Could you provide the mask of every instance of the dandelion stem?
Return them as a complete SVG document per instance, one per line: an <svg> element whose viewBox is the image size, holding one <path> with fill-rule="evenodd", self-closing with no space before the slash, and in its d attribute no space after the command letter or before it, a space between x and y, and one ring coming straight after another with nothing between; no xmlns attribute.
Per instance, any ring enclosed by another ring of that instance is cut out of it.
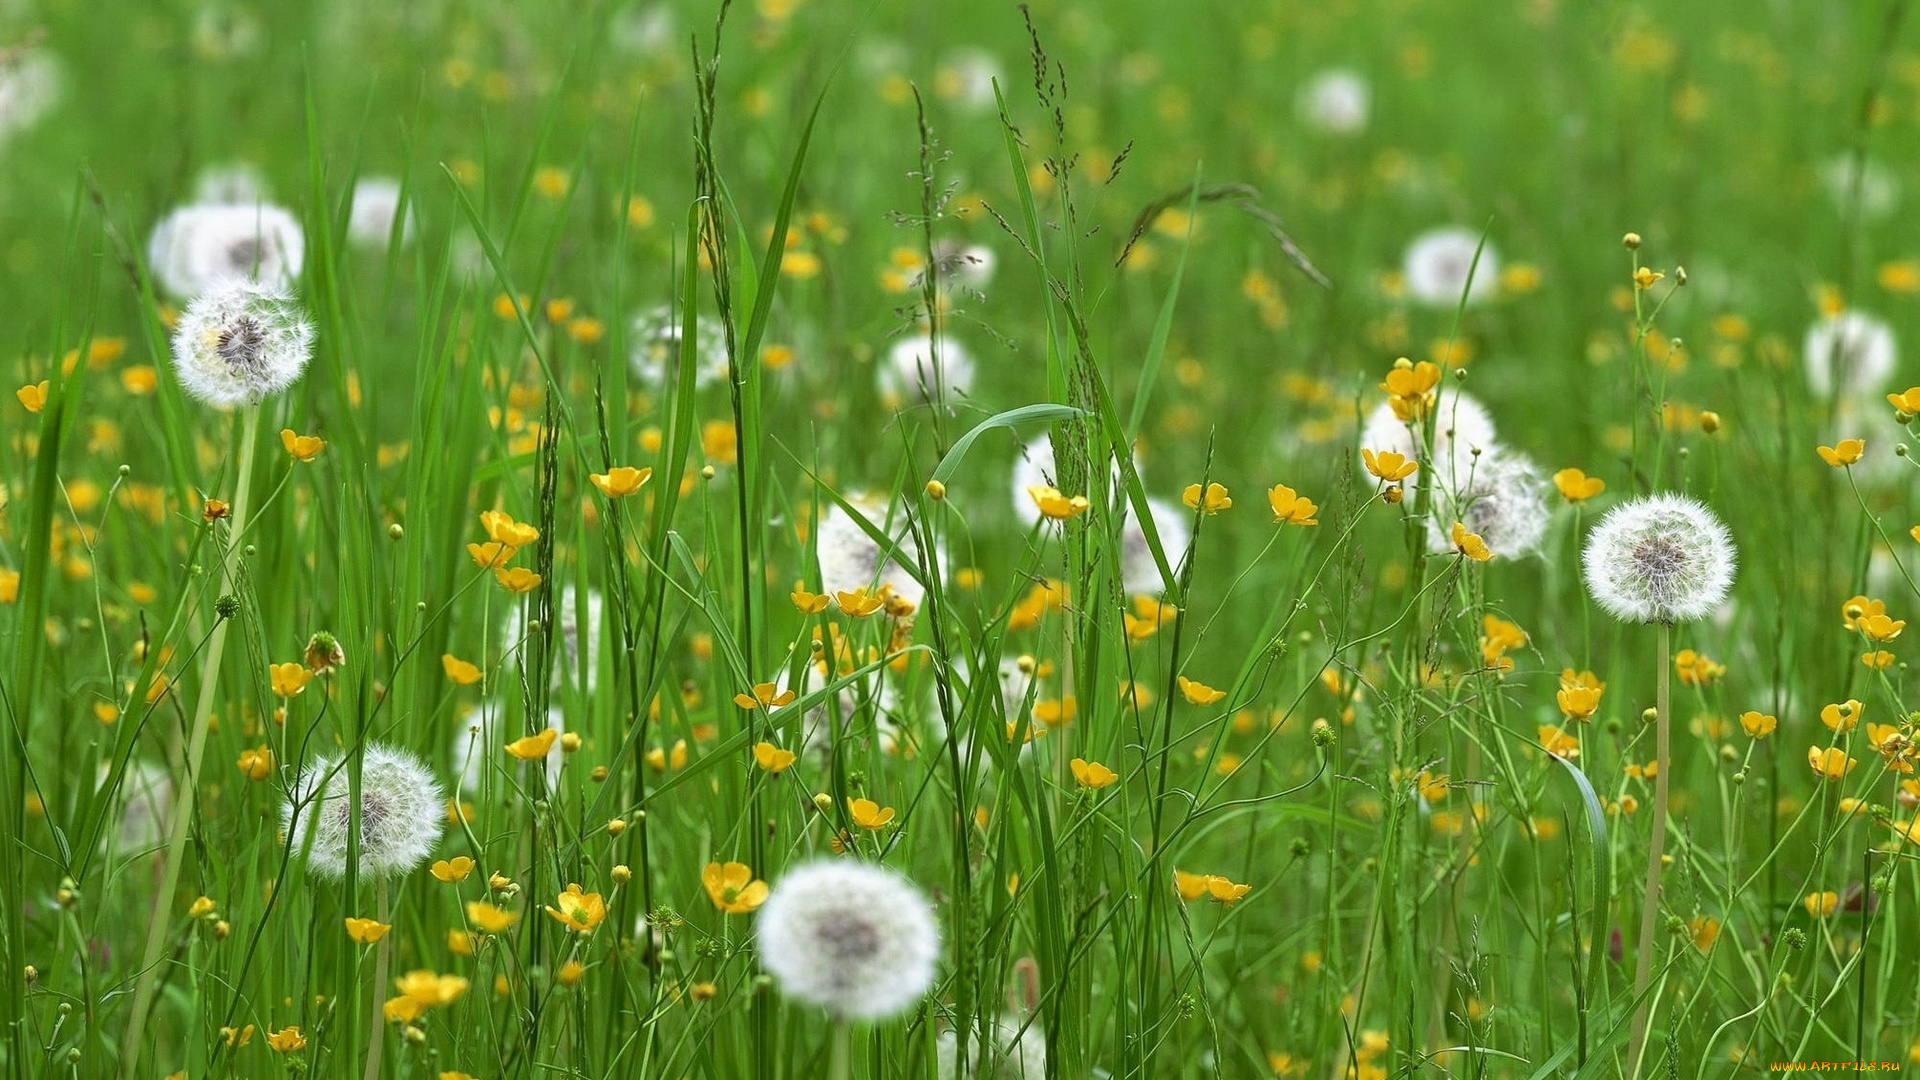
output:
<svg viewBox="0 0 1920 1080"><path fill-rule="evenodd" d="M373 1000L364 1080L379 1080L382 1053L384 1044L384 1013L381 1000L382 988L386 985L390 960L390 935L380 937L376 945ZM388 878L383 874L376 877L376 920L385 926L391 922Z"/></svg>
<svg viewBox="0 0 1920 1080"><path fill-rule="evenodd" d="M162 970L160 962L172 924L171 909L181 871L190 825L197 805L196 788L208 733L226 634L232 619L218 615L209 635L191 733L176 798L162 885L155 897L134 1005L123 1043L121 1076L131 1078L137 1074L148 1019ZM260 419L260 405L247 406L242 420L241 452L228 531L230 545L221 553L216 588L234 588L238 579L234 566L241 536L247 525L249 493Z"/></svg>
<svg viewBox="0 0 1920 1080"><path fill-rule="evenodd" d="M1670 706L1669 680L1671 623L1660 622L1657 631L1658 643L1655 795L1646 884L1636 961L1634 996L1637 1001L1630 1042L1628 1078L1637 1076L1643 1055L1653 1003L1647 992L1651 974L1655 928L1658 913L1664 842L1668 806Z"/></svg>
<svg viewBox="0 0 1920 1080"><path fill-rule="evenodd" d="M846 1020L836 1020L833 1024L831 1039L830 1059L826 1080L851 1080L851 1030Z"/></svg>

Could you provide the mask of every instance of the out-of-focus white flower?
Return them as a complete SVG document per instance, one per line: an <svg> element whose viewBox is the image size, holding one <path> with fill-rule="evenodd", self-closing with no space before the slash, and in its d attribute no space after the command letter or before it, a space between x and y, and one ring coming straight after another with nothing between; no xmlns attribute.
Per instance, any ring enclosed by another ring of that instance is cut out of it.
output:
<svg viewBox="0 0 1920 1080"><path fill-rule="evenodd" d="M180 299L189 299L238 280L286 288L300 274L304 256L304 234L299 224L287 210L270 204L194 204L174 210L156 226L148 246L149 267L161 289Z"/></svg>
<svg viewBox="0 0 1920 1080"><path fill-rule="evenodd" d="M1143 528L1135 516L1129 513L1122 532L1122 564L1123 588L1130 594L1159 594L1164 588L1164 582ZM1148 497L1146 502L1169 567L1177 573L1179 565L1192 538L1191 513L1176 505L1155 497Z"/></svg>
<svg viewBox="0 0 1920 1080"><path fill-rule="evenodd" d="M278 288L237 280L200 296L187 306L176 327L171 350L176 375L187 394L208 404L229 408L252 404L295 383L310 359L313 330L295 299Z"/></svg>
<svg viewBox="0 0 1920 1080"><path fill-rule="evenodd" d="M663 373L672 369L683 346L682 330L684 313L662 305L636 315L633 321L629 360L632 373L642 382L654 386L660 385ZM695 320L695 383L702 388L723 382L728 376L724 329L716 320L701 316Z"/></svg>
<svg viewBox="0 0 1920 1080"><path fill-rule="evenodd" d="M907 403L946 402L968 394L973 379L973 365L967 350L943 334L936 344L930 335L919 333L896 341L890 349L887 359L878 371L880 392L887 406L896 409Z"/></svg>
<svg viewBox="0 0 1920 1080"><path fill-rule="evenodd" d="M121 819L117 830L103 830L102 846L120 855L138 854L157 847L164 838L174 803L174 783L169 769L162 763L144 760L133 760L128 763L120 781ZM104 785L111 767L103 762L100 768L100 782Z"/></svg>
<svg viewBox="0 0 1920 1080"><path fill-rule="evenodd" d="M51 54L39 49L25 49L0 62L0 141L31 128L58 103L63 80L59 63Z"/></svg>
<svg viewBox="0 0 1920 1080"><path fill-rule="evenodd" d="M881 546L838 504L826 506L815 530L815 544L823 591L829 595L861 589L889 588L894 595L918 608L924 597L924 588L903 566L918 563L919 545L898 519L893 524L894 557L886 558ZM868 521L883 531L887 530L888 501L875 495L856 493L843 496Z"/></svg>
<svg viewBox="0 0 1920 1080"><path fill-rule="evenodd" d="M1444 226L1417 236L1404 255L1403 272L1408 295L1421 304L1442 308L1452 308L1459 304L1464 293L1469 305L1484 300L1492 293L1498 280L1499 266L1492 244L1481 247L1481 236L1473 230L1456 226Z"/></svg>
<svg viewBox="0 0 1920 1080"><path fill-rule="evenodd" d="M1891 328L1879 319L1861 312L1848 310L1820 320L1808 329L1804 344L1804 358L1809 386L1822 397L1877 394L1894 372L1897 361L1896 341Z"/></svg>
<svg viewBox="0 0 1920 1080"><path fill-rule="evenodd" d="M249 163L236 161L209 166L201 171L195 181L193 203L213 205L254 206L267 202L270 197L270 189L264 176L257 167Z"/></svg>
<svg viewBox="0 0 1920 1080"><path fill-rule="evenodd" d="M994 83L1002 74L999 62L991 53L976 47L951 52L936 74L936 87L940 97L971 111L984 111L995 107Z"/></svg>
<svg viewBox="0 0 1920 1080"><path fill-rule="evenodd" d="M1889 169L1877 162L1847 153L1843 153L1827 160L1820 168L1820 180L1834 204L1844 212L1857 198L1860 217L1870 221L1884 219L1894 211L1900 199L1900 187L1897 178Z"/></svg>
<svg viewBox="0 0 1920 1080"><path fill-rule="evenodd" d="M394 226L402 211L401 186L398 180L388 177L362 177L355 183L348 225L348 236L356 243L372 249L385 250L393 233ZM409 207L400 227L399 243L403 248L411 242L413 231L413 216Z"/></svg>
<svg viewBox="0 0 1920 1080"><path fill-rule="evenodd" d="M888 869L848 859L823 860L789 870L776 881L758 914L755 935L761 962L787 996L824 1008L842 1020L880 1020L901 1012L918 1002L931 989L940 953L939 931L930 905L918 886Z"/></svg>
<svg viewBox="0 0 1920 1080"><path fill-rule="evenodd" d="M1371 95L1368 83L1357 71L1344 68L1334 68L1321 71L1312 76L1302 88L1298 103L1301 118L1309 127L1327 134L1350 135L1364 130L1370 118Z"/></svg>

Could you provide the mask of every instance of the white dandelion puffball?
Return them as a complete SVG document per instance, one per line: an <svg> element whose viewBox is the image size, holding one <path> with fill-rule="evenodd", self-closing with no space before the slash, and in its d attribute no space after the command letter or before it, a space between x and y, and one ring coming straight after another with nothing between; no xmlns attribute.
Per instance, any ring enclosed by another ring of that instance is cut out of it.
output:
<svg viewBox="0 0 1920 1080"><path fill-rule="evenodd" d="M972 383L973 364L967 351L957 343L943 335L936 345L928 334L921 333L898 340L890 348L887 359L878 372L879 390L890 407L898 408L902 403L928 403L966 396Z"/></svg>
<svg viewBox="0 0 1920 1080"><path fill-rule="evenodd" d="M573 585L566 585L553 598L551 630L556 647L549 670L549 685L556 688L566 683L578 683L583 644L579 626L582 598ZM595 589L589 589L583 594L587 628L584 642L586 671L582 688L590 695L597 687L604 617L604 604L601 593ZM508 650L525 647L531 606L519 605L509 612L503 623Z"/></svg>
<svg viewBox="0 0 1920 1080"><path fill-rule="evenodd" d="M661 385L663 373L675 366L683 343L684 314L666 305L637 314L633 320L629 360L632 373L642 382L656 386ZM700 315L695 321L695 383L702 388L724 381L729 371L725 350L724 329L717 320Z"/></svg>
<svg viewBox="0 0 1920 1080"><path fill-rule="evenodd" d="M1464 293L1468 304L1478 303L1491 295L1498 277L1498 263L1491 242L1482 249L1480 233L1463 227L1449 226L1431 230L1418 236L1407 249L1402 265L1407 293L1419 303L1440 308L1452 308L1459 304ZM1479 254L1477 267L1475 261L1476 250Z"/></svg>
<svg viewBox="0 0 1920 1080"><path fill-rule="evenodd" d="M1371 103L1370 89L1364 77L1352 69L1334 68L1316 73L1302 88L1298 104L1301 119L1310 127L1323 133L1337 135L1350 135L1364 130L1369 120Z"/></svg>
<svg viewBox="0 0 1920 1080"><path fill-rule="evenodd" d="M360 873L377 878L397 876L413 870L428 858L440 837L446 818L445 794L431 770L409 751L371 742L365 748L362 765L360 799ZM309 850L311 869L323 878L345 877L352 817L350 770L344 759L320 758L300 775L282 817L294 851Z"/></svg>
<svg viewBox="0 0 1920 1080"><path fill-rule="evenodd" d="M1145 533L1136 516L1129 513L1122 531L1122 588L1132 594L1157 594L1164 590L1164 582ZM1170 569L1176 572L1192 537L1191 512L1161 499L1149 497L1146 502Z"/></svg>
<svg viewBox="0 0 1920 1080"><path fill-rule="evenodd" d="M494 765L517 766L519 762L503 753L502 747L512 740L504 730L503 721L507 711L506 702L496 699L484 702L468 716L455 732L451 756L459 789L465 794L475 794L483 789L489 771ZM565 750L557 738L544 760L547 790L555 790L559 783ZM547 728L561 734L565 733L564 715L558 707L548 709Z"/></svg>
<svg viewBox="0 0 1920 1080"><path fill-rule="evenodd" d="M396 221L402 219L401 186L398 180L387 177L364 177L357 181L353 191L348 226L348 236L354 243L370 249L385 250L388 246ZM414 225L410 207L400 225L399 245L404 248L411 242Z"/></svg>
<svg viewBox="0 0 1920 1080"><path fill-rule="evenodd" d="M174 804L174 782L166 764L136 759L128 763L121 777L119 792L122 808L118 830L110 833L103 831L101 846L118 854L134 854L152 849L161 843ZM99 771L99 783L105 784L111 767L103 762Z"/></svg>
<svg viewBox="0 0 1920 1080"><path fill-rule="evenodd" d="M176 209L157 225L149 241L148 266L161 288L178 299L190 299L240 279L276 286L288 286L300 274L304 257L304 234L297 220L286 210L273 204L195 204Z"/></svg>
<svg viewBox="0 0 1920 1080"><path fill-rule="evenodd" d="M823 591L827 594L890 587L894 595L918 608L924 596L924 588L904 567L920 562L917 543L896 515L893 538L895 555L887 559L881 547L839 504L832 504L824 510L814 534ZM888 503L875 495L857 493L843 496L870 523L884 532L887 528Z"/></svg>
<svg viewBox="0 0 1920 1080"><path fill-rule="evenodd" d="M1422 472L1414 474L1416 484L1428 471L1443 478L1463 470L1455 467L1469 460L1472 449L1491 449L1498 439L1495 424L1486 407L1470 394L1443 384L1439 389L1427 420L1434 429L1434 458L1439 464L1431 469L1424 460L1424 449L1415 439L1419 428L1400 419L1385 400L1369 414L1362 431L1360 446L1365 449L1396 452L1411 460L1422 460Z"/></svg>
<svg viewBox="0 0 1920 1080"><path fill-rule="evenodd" d="M1045 434L1023 446L1012 468L1011 504L1018 519L1028 527L1038 524L1043 516L1028 489L1037 486L1059 487L1059 480L1051 438ZM1118 488L1122 475L1119 462L1111 461L1110 476L1114 488ZM1134 465L1136 474L1140 473L1141 463L1136 454ZM1065 493L1071 495L1092 493L1076 491Z"/></svg>
<svg viewBox="0 0 1920 1080"><path fill-rule="evenodd" d="M1039 1022L1003 1015L993 1020L991 1036L995 1045L990 1049L981 1045L980 1032L970 1032L964 1068L960 1060L957 1035L952 1031L941 1032L936 1047L938 1080L1036 1080L1046 1076L1046 1046L1044 1033Z"/></svg>
<svg viewBox="0 0 1920 1080"><path fill-rule="evenodd" d="M301 375L311 356L313 329L297 302L279 288L239 281L200 296L189 304L177 323L171 350L176 375L187 394L208 404L223 407L247 405L290 387Z"/></svg>
<svg viewBox="0 0 1920 1080"><path fill-rule="evenodd" d="M1857 157L1851 153L1843 153L1827 160L1820 168L1820 181L1835 206L1844 212L1857 198L1860 217L1869 220L1883 219L1891 214L1899 201L1900 193L1898 180L1888 168L1874 161Z"/></svg>
<svg viewBox="0 0 1920 1080"><path fill-rule="evenodd" d="M1589 534L1583 556L1586 584L1591 595L1607 612L1624 621L1673 623L1698 620L1714 611L1725 599L1733 580L1737 553L1727 529L1709 508L1688 496L1665 494L1632 499L1613 508Z"/></svg>
<svg viewBox="0 0 1920 1080"><path fill-rule="evenodd" d="M1429 521L1429 548L1433 551L1452 551L1451 524L1461 522L1467 530L1481 536L1494 554L1515 560L1538 552L1552 514L1548 497L1551 484L1531 459L1520 453L1490 445L1472 460L1459 462L1461 474L1454 482L1443 480L1435 484L1436 499Z"/></svg>
<svg viewBox="0 0 1920 1080"><path fill-rule="evenodd" d="M268 184L260 170L252 164L243 162L227 162L202 169L195 182L193 203L198 204L252 206L266 202L270 196Z"/></svg>
<svg viewBox="0 0 1920 1080"><path fill-rule="evenodd" d="M778 879L758 914L755 935L762 964L787 996L823 1007L838 1019L877 1020L902 1012L920 1000L932 986L940 953L939 932L929 900L915 884L889 869L846 859L822 860L792 869Z"/></svg>
<svg viewBox="0 0 1920 1080"><path fill-rule="evenodd" d="M1845 311L1815 323L1807 332L1804 344L1804 358L1809 385L1819 395L1829 397L1837 393L1876 393L1894 372L1897 361L1896 341L1890 327L1878 318L1856 311Z"/></svg>
<svg viewBox="0 0 1920 1080"><path fill-rule="evenodd" d="M943 284L958 286L976 291L983 290L990 284L997 266L996 257L991 249L981 245L965 244L949 241L936 246L934 250L935 261L939 268Z"/></svg>
<svg viewBox="0 0 1920 1080"><path fill-rule="evenodd" d="M62 80L60 65L49 53L36 49L28 49L0 59L0 141L33 127L58 102Z"/></svg>
<svg viewBox="0 0 1920 1080"><path fill-rule="evenodd" d="M936 85L940 96L971 111L984 111L995 107L994 83L997 78L1004 81L998 59L983 49L969 48L952 52L936 75Z"/></svg>

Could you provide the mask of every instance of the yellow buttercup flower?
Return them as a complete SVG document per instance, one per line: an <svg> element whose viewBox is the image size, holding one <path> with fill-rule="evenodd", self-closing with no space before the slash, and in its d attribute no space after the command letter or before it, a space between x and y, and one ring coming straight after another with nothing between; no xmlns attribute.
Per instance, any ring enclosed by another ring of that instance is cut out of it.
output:
<svg viewBox="0 0 1920 1080"><path fill-rule="evenodd" d="M571 883L557 898L558 909L550 906L545 908L549 915L566 926L571 931L578 933L591 933L604 919L607 913L604 899L599 893L584 893L580 885Z"/></svg>
<svg viewBox="0 0 1920 1080"><path fill-rule="evenodd" d="M1482 537L1467 530L1463 523L1455 521L1451 529L1451 539L1459 553L1474 561L1487 562L1494 558L1494 554L1488 547Z"/></svg>
<svg viewBox="0 0 1920 1080"><path fill-rule="evenodd" d="M16 396L26 410L30 413L37 414L41 412L46 402L51 382L44 380L36 384L23 385L16 392Z"/></svg>
<svg viewBox="0 0 1920 1080"><path fill-rule="evenodd" d="M274 1051L281 1053L291 1053L302 1049L307 1045L307 1041L298 1026L290 1026L277 1032L268 1031L267 1042Z"/></svg>
<svg viewBox="0 0 1920 1080"><path fill-rule="evenodd" d="M285 451L298 462L312 462L325 448L326 444L324 440L316 436L300 435L290 429L284 429L279 433Z"/></svg>
<svg viewBox="0 0 1920 1080"><path fill-rule="evenodd" d="M457 658L450 654L443 654L442 661L443 669L448 679L457 685L464 686L473 685L481 681L483 674L479 667L469 662Z"/></svg>
<svg viewBox="0 0 1920 1080"><path fill-rule="evenodd" d="M1200 484L1191 484L1184 489L1182 497L1184 505L1208 515L1216 514L1232 506L1233 502L1226 487L1218 483L1209 483L1203 492Z"/></svg>
<svg viewBox="0 0 1920 1080"><path fill-rule="evenodd" d="M1765 738L1777 729L1777 720L1774 716L1750 710L1741 714L1739 721L1743 730L1752 738Z"/></svg>
<svg viewBox="0 0 1920 1080"><path fill-rule="evenodd" d="M1872 614L1862 617L1858 622L1859 629L1869 640L1882 643L1891 641L1898 637L1906 624L1904 620L1895 620L1884 614Z"/></svg>
<svg viewBox="0 0 1920 1080"><path fill-rule="evenodd" d="M763 741L755 745L753 749L754 760L761 769L776 775L792 765L797 758L795 752L780 748L772 743Z"/></svg>
<svg viewBox="0 0 1920 1080"><path fill-rule="evenodd" d="M508 744L504 748L508 754L521 760L530 761L544 758L551 750L559 735L559 731L549 728L535 734L522 737Z"/></svg>
<svg viewBox="0 0 1920 1080"><path fill-rule="evenodd" d="M1836 446L1818 446L1817 451L1822 460L1831 467L1838 468L1849 466L1861 460L1864 452L1864 440L1857 438L1841 439Z"/></svg>
<svg viewBox="0 0 1920 1080"><path fill-rule="evenodd" d="M754 879L749 865L737 862L707 864L702 875L703 884L715 908L726 914L742 914L751 913L765 902L769 892L766 882Z"/></svg>
<svg viewBox="0 0 1920 1080"><path fill-rule="evenodd" d="M1842 779L1857 766L1857 761L1841 749L1810 746L1807 755L1809 765L1820 779L1830 782L1836 782Z"/></svg>
<svg viewBox="0 0 1920 1080"><path fill-rule="evenodd" d="M513 546L497 541L492 541L485 544L471 543L467 544L467 550L477 566L483 569L495 569L504 567L517 551Z"/></svg>
<svg viewBox="0 0 1920 1080"><path fill-rule="evenodd" d="M372 919L353 917L346 917L344 921L345 929L352 941L362 944L370 944L377 943L392 929L391 925Z"/></svg>
<svg viewBox="0 0 1920 1080"><path fill-rule="evenodd" d="M1077 782L1085 788L1096 790L1106 787L1116 782L1119 778L1118 774L1100 763L1086 761L1080 758L1073 758L1070 763L1070 769Z"/></svg>
<svg viewBox="0 0 1920 1080"><path fill-rule="evenodd" d="M302 693L313 674L303 665L296 662L269 665L270 683L273 694L282 698L290 698Z"/></svg>
<svg viewBox="0 0 1920 1080"><path fill-rule="evenodd" d="M1177 677L1177 683L1187 701L1192 704L1202 706L1214 704L1225 698L1227 693L1183 676Z"/></svg>
<svg viewBox="0 0 1920 1080"><path fill-rule="evenodd" d="M275 756L270 746L264 744L256 748L242 750L237 763L241 772L251 781L263 781L270 775L275 765Z"/></svg>
<svg viewBox="0 0 1920 1080"><path fill-rule="evenodd" d="M877 830L891 823L897 813L893 807L881 807L875 801L864 798L848 798L847 807L850 817L856 825L871 830Z"/></svg>
<svg viewBox="0 0 1920 1080"><path fill-rule="evenodd" d="M1603 480L1586 475L1582 470L1575 468L1567 468L1556 472L1552 478L1558 490L1568 502L1579 503L1598 495L1606 488Z"/></svg>
<svg viewBox="0 0 1920 1080"><path fill-rule="evenodd" d="M832 598L824 594L813 594L805 590L803 583L797 583L790 594L790 598L797 610L804 615L818 614L826 609Z"/></svg>
<svg viewBox="0 0 1920 1080"><path fill-rule="evenodd" d="M1835 891L1822 891L1808 894L1803 901L1804 907L1812 918L1824 918L1832 915L1838 906L1839 896Z"/></svg>
<svg viewBox="0 0 1920 1080"><path fill-rule="evenodd" d="M843 613L855 618L864 618L877 612L885 606L885 599L872 593L864 587L848 592L844 591L836 593L834 598Z"/></svg>
<svg viewBox="0 0 1920 1080"><path fill-rule="evenodd" d="M1315 515L1318 508L1312 500L1300 496L1291 488L1284 485L1277 485L1268 490L1268 499L1275 516L1275 523L1302 526L1313 526L1319 524Z"/></svg>
<svg viewBox="0 0 1920 1080"><path fill-rule="evenodd" d="M1090 507L1090 501L1083 495L1068 497L1055 488L1042 485L1027 487L1027 493L1044 517L1059 520L1069 519L1086 512Z"/></svg>
<svg viewBox="0 0 1920 1080"><path fill-rule="evenodd" d="M444 883L455 883L465 880L471 873L475 866L474 860L466 856L458 856L453 859L437 861L431 866L430 871L434 877Z"/></svg>
<svg viewBox="0 0 1920 1080"><path fill-rule="evenodd" d="M1829 704L1823 707L1820 716L1824 725L1837 732L1851 732L1856 726L1863 710L1863 705L1859 700L1849 699L1840 703Z"/></svg>
<svg viewBox="0 0 1920 1080"><path fill-rule="evenodd" d="M497 581L508 593L521 594L529 592L538 586L542 579L541 575L522 567L513 568L495 568L494 573Z"/></svg>
<svg viewBox="0 0 1920 1080"><path fill-rule="evenodd" d="M1417 463L1396 452L1362 449L1363 462L1370 473L1380 479L1392 483L1396 483L1412 475L1419 467Z"/></svg>
<svg viewBox="0 0 1920 1080"><path fill-rule="evenodd" d="M743 709L774 709L788 704L796 699L796 693L790 689L781 691L775 683L763 682L754 685L751 694L744 693L734 695L733 702Z"/></svg>
<svg viewBox="0 0 1920 1080"><path fill-rule="evenodd" d="M1899 412L1909 416L1920 415L1920 386L1915 386L1897 394L1890 393L1886 396L1889 403Z"/></svg>
<svg viewBox="0 0 1920 1080"><path fill-rule="evenodd" d="M496 934L503 933L512 926L518 917L517 913L507 911L483 901L470 901L465 904L465 912L469 922L483 932Z"/></svg>
<svg viewBox="0 0 1920 1080"><path fill-rule="evenodd" d="M606 474L590 474L589 479L607 498L614 499L634 494L650 479L653 470L649 467L637 468L626 466L612 467Z"/></svg>
<svg viewBox="0 0 1920 1080"><path fill-rule="evenodd" d="M383 1004L383 1017L390 1022L413 1022L429 1008L444 1006L456 1000L469 989L470 983L464 978L451 975L439 975L430 971L416 970L396 979L394 984L401 993Z"/></svg>
<svg viewBox="0 0 1920 1080"><path fill-rule="evenodd" d="M537 541L540 534L537 527L517 522L506 512L499 510L488 510L479 515L482 525L492 540L516 548L527 546Z"/></svg>

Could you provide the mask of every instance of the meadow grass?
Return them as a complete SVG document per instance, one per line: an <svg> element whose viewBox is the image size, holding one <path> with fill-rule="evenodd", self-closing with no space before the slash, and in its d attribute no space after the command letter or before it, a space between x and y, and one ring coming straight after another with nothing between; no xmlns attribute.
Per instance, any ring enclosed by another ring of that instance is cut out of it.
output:
<svg viewBox="0 0 1920 1080"><path fill-rule="evenodd" d="M0 71L55 57L58 99L31 125L0 115L10 398L0 459L0 881L6 1077L936 1077L1090 1077L1739 1076L1785 1061L1920 1062L1914 735L1900 616L1914 609L1910 365L1804 336L1861 312L1912 338L1920 256L1898 189L1920 149L1920 62L1905 2L1757 6L1461 2L957 5L709 4L157 4L121 14L50 0L0 11ZM149 235L209 171L238 163L299 220L305 253L289 284L315 331L303 377L255 404L215 409L183 391L172 330L191 315L150 254ZM754 934L765 885L818 858L884 864L925 892L941 934L932 989L895 1017L847 1022L784 991ZM1636 495L1692 495L1728 524L1739 570L1705 619L1643 625L1612 618L1583 583L1581 552L1600 517ZM428 855L389 875L366 840L387 821L373 746L410 751L438 786ZM1299 105L1316 72L1352 68L1371 97L1361 129L1339 134ZM340 863L289 825L336 782L348 808ZM1444 224L1466 238L1436 298L1402 252ZM384 230L356 228L355 195L392 178L403 210ZM1382 433L1407 442L1410 476L1377 457ZM1469 394L1499 427L1479 439Z"/></svg>

